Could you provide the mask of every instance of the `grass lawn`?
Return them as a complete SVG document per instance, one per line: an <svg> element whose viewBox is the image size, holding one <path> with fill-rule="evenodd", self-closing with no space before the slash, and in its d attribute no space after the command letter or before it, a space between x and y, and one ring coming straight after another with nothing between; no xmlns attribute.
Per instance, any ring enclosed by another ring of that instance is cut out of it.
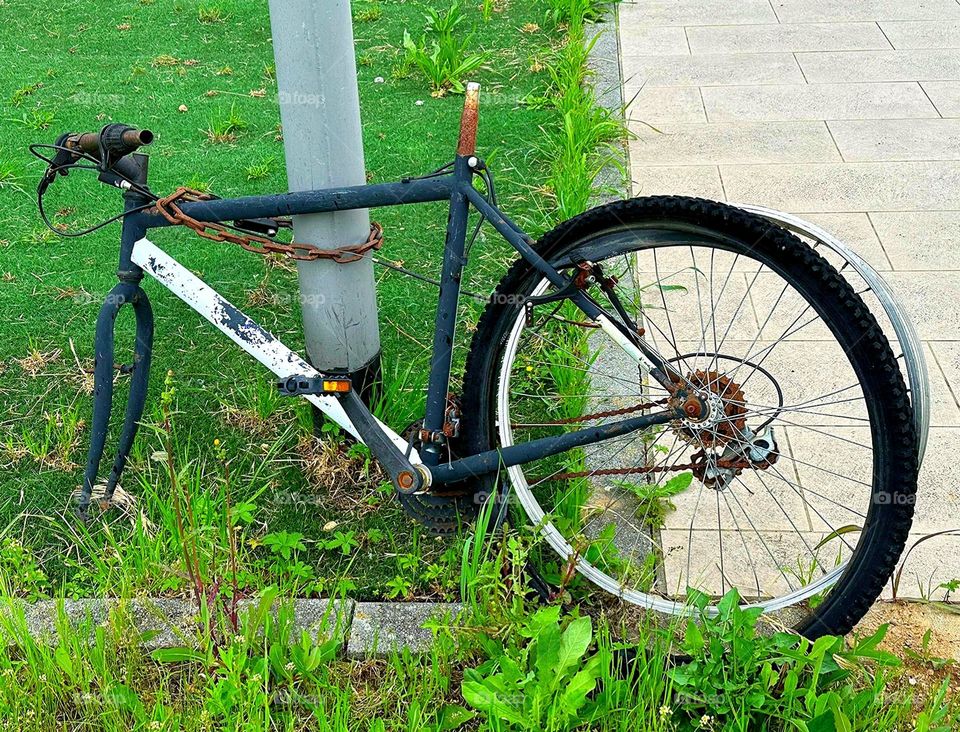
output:
<svg viewBox="0 0 960 732"><path fill-rule="evenodd" d="M32 550L53 586L66 582L69 593L104 591L119 575L90 570L90 555L125 557L123 577L141 591L177 591L178 575L157 555L157 566L135 560L126 549L137 529L123 518L82 528L64 512L81 480L86 448L93 327L101 296L114 284L119 224L82 238L61 239L41 226L32 193L42 168L25 150L30 142L52 142L62 131L95 129L116 120L155 130L157 141L151 148L151 187L161 193L186 183L225 196L281 191L286 188L267 4L261 0L98 2L92 0L48 6L14 0L0 3L2 67L0 74L0 200L4 226L0 238L0 307L5 317L0 345L0 394L2 398L0 527ZM204 493L217 472L211 442L218 437L229 456L236 499L251 504L249 539L284 531L303 534L298 557L311 570L300 591L325 589L311 578L348 577L363 597L382 596L399 571L394 556L420 558L401 594L442 594L446 588L418 576L441 557L449 543L420 535L376 480L351 481L345 471L329 477L330 452L304 445L311 424L305 407L275 397L268 374L156 283L145 283L157 317L154 364L147 413L159 422L158 398L166 370L174 370L178 464ZM557 124L556 112L523 104L524 99L543 95L549 80L544 65L561 34L545 21L543 3L513 3L485 14L471 4L462 9L471 49L486 53L486 65L473 75L483 84L479 148L495 170L503 207L536 234L552 217L551 198L542 194L547 171L540 128ZM386 181L430 170L452 159L462 96L433 97L425 80L401 62L404 29L419 39L426 24L421 4L396 0L353 3L368 179ZM169 251L294 348L303 348L294 273L236 248L172 230L156 235ZM378 269L385 374L398 395L385 416L399 430L420 414L435 293L431 286ZM374 211L386 234L382 256L428 274L438 274L445 224L444 204ZM59 181L46 200L57 221L74 230L119 212L120 197L81 171ZM146 428L139 438L123 486L137 496L148 520L156 522L170 490L156 457L158 438ZM484 293L499 278L510 255L491 231L475 245L465 288ZM359 545L353 552L321 548L333 523ZM480 308L467 301L459 355ZM129 353L132 323L123 322L117 360ZM126 385L120 383L113 424L119 424ZM266 548L252 546L250 560L269 557ZM364 470L362 455L351 466Z"/></svg>
<svg viewBox="0 0 960 732"><path fill-rule="evenodd" d="M438 540L406 519L363 448L349 448L332 433L317 441L306 406L278 398L268 375L156 283L146 282L157 316L155 367L146 419L123 485L135 501L83 525L70 511L70 494L80 485L90 410L92 329L102 295L113 285L119 227L115 224L86 238L62 239L42 228L31 193L43 167L27 155L26 145L118 120L155 130L150 182L159 193L183 184L227 196L284 190L285 178L267 10L264 0L35 3L0 0L0 59L0 212L0 333L0 636L0 730L522 730L629 729L677 732L736 730L951 732L960 722L954 667L921 640L906 669L880 645L886 627L853 642L756 633L756 611L742 609L734 591L718 604L719 616L652 626L637 611L600 603L532 603L523 588L531 544L521 532L485 538L485 515L476 536ZM480 149L496 172L502 206L533 234L586 206L601 144L620 132L582 85L586 48L576 20L595 14L599 4L588 0L484 1L460 7L469 52L483 52ZM427 22L422 4L400 0L353 2L368 178L378 182L426 172L452 159L461 104L458 94L432 95L427 80L404 58L403 31L420 40ZM349 661L324 637L291 638L284 597L314 595L372 598L461 597L466 611L451 624L436 624L436 644L428 656ZM147 655L122 608L97 629L61 627L57 646L35 643L14 600L86 595L192 594L205 616L187 646ZM294 272L278 263L172 229L156 236L174 255L291 345L302 347ZM420 414L435 293L428 285L378 269L387 390L394 396L382 416L399 430ZM383 256L431 276L439 270L445 223L443 205L375 211L387 234ZM71 230L85 227L118 212L117 194L76 172L53 188L48 207ZM464 288L487 293L512 257L504 244L487 235L474 246ZM481 307L466 301L458 362ZM232 601L242 594L255 599L255 609L237 619ZM125 319L117 354L130 346L132 324Z"/></svg>

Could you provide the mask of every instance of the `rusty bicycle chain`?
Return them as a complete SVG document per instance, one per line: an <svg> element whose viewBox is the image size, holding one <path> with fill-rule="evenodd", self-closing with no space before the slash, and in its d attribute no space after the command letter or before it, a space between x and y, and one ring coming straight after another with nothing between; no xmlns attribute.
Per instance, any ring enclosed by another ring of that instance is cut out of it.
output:
<svg viewBox="0 0 960 732"><path fill-rule="evenodd" d="M569 480L578 478L620 476L643 474L688 471L701 472L705 464L695 461L692 462L667 466L658 466L602 469L563 473L546 476L541 480ZM735 470L742 470L754 466L748 461L743 459L739 460L729 460L719 459L711 463L711 467ZM701 451L694 454L694 458L700 457L705 459L705 454Z"/></svg>
<svg viewBox="0 0 960 732"><path fill-rule="evenodd" d="M158 212L172 225L182 225L194 231L197 235L212 241L233 243L248 251L262 255L279 254L300 261L312 261L320 259L327 259L343 264L360 260L370 251L377 250L382 246L383 230L379 223L371 222L369 237L365 242L328 249L305 243L296 242L284 243L251 234L237 234L221 224L200 221L184 213L177 203L215 200L214 196L185 187L179 187L174 193L158 199L155 205Z"/></svg>

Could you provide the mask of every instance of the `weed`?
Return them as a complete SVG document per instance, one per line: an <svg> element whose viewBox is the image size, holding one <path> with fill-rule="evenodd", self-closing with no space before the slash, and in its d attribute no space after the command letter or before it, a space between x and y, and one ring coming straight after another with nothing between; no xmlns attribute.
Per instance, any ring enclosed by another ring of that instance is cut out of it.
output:
<svg viewBox="0 0 960 732"><path fill-rule="evenodd" d="M887 677L889 670L899 665L898 658L878 647L888 629L883 625L871 636L857 640L851 648L845 648L843 638L825 635L814 642L790 633L758 634L755 625L763 609L741 607L739 593L731 589L716 605L716 617L705 612L711 598L690 588L687 600L698 610L698 617L687 620L682 650L693 659L670 669L669 675L689 722L708 716L716 729L749 729L762 720L805 720L811 729L829 724L831 729L852 729L851 720L875 718L884 703L875 695L856 693L850 682L854 669L869 663L874 667L874 683Z"/></svg>
<svg viewBox="0 0 960 732"><path fill-rule="evenodd" d="M502 8L497 8L497 0L482 0L481 7L481 14L484 21L489 22L492 18L494 12Z"/></svg>
<svg viewBox="0 0 960 732"><path fill-rule="evenodd" d="M186 187L204 193L208 193L212 191L212 184L208 180L201 178L196 173L188 179L188 180L185 184Z"/></svg>
<svg viewBox="0 0 960 732"><path fill-rule="evenodd" d="M208 6L200 5L198 8L198 22L205 24L212 24L224 22L227 16L221 7L217 6Z"/></svg>
<svg viewBox="0 0 960 732"><path fill-rule="evenodd" d="M48 579L31 551L20 542L4 536L0 541L0 585L4 595L18 597L30 602L46 597L49 591Z"/></svg>
<svg viewBox="0 0 960 732"><path fill-rule="evenodd" d="M548 9L546 14L548 19L556 25L568 26L570 30L581 29L584 22L595 22L602 19L609 6L618 0L547 0Z"/></svg>
<svg viewBox="0 0 960 732"><path fill-rule="evenodd" d="M589 651L593 640L592 623L590 617L578 617L561 623L559 606L551 606L539 610L531 616L520 633L525 642L505 650L477 668L466 670L461 692L466 702L492 720L496 720L512 729L541 730L563 730L589 723L592 715L588 709L589 701L603 673L604 656Z"/></svg>
<svg viewBox="0 0 960 732"><path fill-rule="evenodd" d="M459 27L465 20L458 3L454 2L447 11L439 11L432 8L427 8L425 34L417 44L408 32L404 31L403 46L406 51L406 63L419 69L430 83L433 96L444 96L448 91L463 92L465 78L485 65L489 56L485 53L467 53L473 34L459 36Z"/></svg>
<svg viewBox="0 0 960 732"><path fill-rule="evenodd" d="M684 492L692 484L693 473L681 473L672 477L662 484L657 482L648 484L640 484L623 481L617 482L618 487L629 491L640 499L635 510L635 515L641 519L642 524L654 529L662 528L666 517L675 507L670 499Z"/></svg>
<svg viewBox="0 0 960 732"><path fill-rule="evenodd" d="M10 102L14 106L20 106L27 97L31 96L43 86L42 82L36 82L36 83L24 85L15 90L11 96Z"/></svg>
<svg viewBox="0 0 960 732"><path fill-rule="evenodd" d="M180 59L168 54L163 54L156 56L150 64L156 68L167 67L173 67L177 66L181 63Z"/></svg>
<svg viewBox="0 0 960 732"><path fill-rule="evenodd" d="M206 129L201 131L210 143L217 144L225 144L235 143L239 135L249 126L242 116L237 112L236 105L232 105L226 114L221 110L209 119Z"/></svg>
<svg viewBox="0 0 960 732"><path fill-rule="evenodd" d="M246 167L245 172L247 180L259 180L267 177L270 175L274 161L274 158L268 158L260 162Z"/></svg>
<svg viewBox="0 0 960 732"><path fill-rule="evenodd" d="M280 531L267 534L261 539L261 543L269 548L274 553L286 560L294 559L296 554L301 551L306 551L306 546L302 543L303 535L299 533L295 532Z"/></svg>
<svg viewBox="0 0 960 732"><path fill-rule="evenodd" d="M223 414L225 423L256 437L263 438L276 436L281 420L281 416L285 410L288 414L292 405L289 399L286 400L273 383L261 378L241 383L238 387L234 404L224 405Z"/></svg>
<svg viewBox="0 0 960 732"><path fill-rule="evenodd" d="M383 15L383 10L379 2L375 0L365 7L356 11L353 16L355 22L362 23L374 22L380 20Z"/></svg>
<svg viewBox="0 0 960 732"><path fill-rule="evenodd" d="M955 537L960 536L960 529L955 528L926 534L915 541L901 556L899 561L899 565L890 580L893 599L897 599L902 578L904 572L911 554L922 544L933 539L943 537ZM927 599L931 599L932 591L930 587L924 588L918 576L917 578L921 596Z"/></svg>
<svg viewBox="0 0 960 732"><path fill-rule="evenodd" d="M35 377L44 372L49 365L58 361L62 353L61 349L55 349L43 350L32 338L28 345L28 351L25 357L14 359L27 376Z"/></svg>
<svg viewBox="0 0 960 732"><path fill-rule="evenodd" d="M32 109L28 112L24 112L19 118L13 117L6 118L8 121L20 124L27 128L33 130L46 130L51 126L56 118L55 112L43 109Z"/></svg>

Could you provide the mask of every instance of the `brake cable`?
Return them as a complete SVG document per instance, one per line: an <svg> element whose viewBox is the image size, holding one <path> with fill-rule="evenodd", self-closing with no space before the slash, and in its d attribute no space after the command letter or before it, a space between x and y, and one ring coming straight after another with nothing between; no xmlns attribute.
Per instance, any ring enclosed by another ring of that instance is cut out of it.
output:
<svg viewBox="0 0 960 732"><path fill-rule="evenodd" d="M52 223L44 207L43 198L50 183L59 175L66 175L71 169L100 171L99 161L88 153L57 144L34 143L28 147L31 154L49 165L37 189L37 204L41 219L47 228L61 236L71 238L85 236L129 215L150 208L159 197L147 188L142 187L118 171L111 168L111 172L129 184L130 189L152 200L148 203L122 212L86 229L75 231L64 230ZM55 160L40 153L40 149L51 149L60 152L68 152L75 160L65 164L57 164ZM88 161L94 165L81 165L80 160Z"/></svg>

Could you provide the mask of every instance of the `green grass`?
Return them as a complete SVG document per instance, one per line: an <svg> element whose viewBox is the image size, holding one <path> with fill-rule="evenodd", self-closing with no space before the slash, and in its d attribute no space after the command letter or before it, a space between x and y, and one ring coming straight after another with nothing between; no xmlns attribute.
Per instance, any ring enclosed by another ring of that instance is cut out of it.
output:
<svg viewBox="0 0 960 732"><path fill-rule="evenodd" d="M960 705L943 673L914 686L909 679L944 667L942 659L919 657L907 668L879 645L887 628L849 642L828 637L813 643L791 634L759 635L756 630L757 611L740 609L735 592L720 602L720 616L658 626L646 618L564 612L558 604L533 607L508 588L527 554L517 536L510 536L482 557L472 550L463 556L475 589L463 615L433 620L434 643L427 655L393 654L385 660L344 660L334 617L328 617L316 636L292 632L293 612L270 587L235 618L204 608L196 632L186 634L183 646L144 653L127 604L119 601L100 625L54 610L57 635L51 644L38 642L29 635L23 611L4 596L0 618L0 718L9 729L43 732L53 729L128 730L479 730L488 731L647 730L654 732L807 732L815 730L952 732L960 721Z"/></svg>
<svg viewBox="0 0 960 732"><path fill-rule="evenodd" d="M95 129L112 120L154 129L158 139L151 149L151 186L162 193L184 183L226 196L285 190L285 175L266 1L247 0L102 3L88 1L41 7L21 2L0 3L5 32L0 44L6 63L0 75L0 198L4 227L0 237L0 307L6 316L0 341L0 396L4 401L0 531L32 548L53 586L89 587L88 556L137 540L135 523L119 517L104 526L92 525L81 545L75 518L64 512L81 480L90 411L89 390L93 327L101 296L113 285L119 228L116 224L83 239L60 239L42 228L30 193L42 167L25 152L30 142L52 142L61 131ZM201 493L216 465L210 456L212 440L218 437L232 458L237 498L256 504L250 537L283 530L300 532L308 541L300 559L321 576L347 572L363 597L384 596L397 568L382 560L384 545L367 541L348 558L318 548L331 521L361 537L383 535L390 552L405 554L414 537L427 565L441 560L447 544L420 536L391 499L363 481L336 491L309 483L301 459L311 419L302 405L277 399L269 390L270 376L156 283L147 282L157 319L154 368L146 418L156 424L163 372L175 371L179 464L194 470ZM520 32L524 24L543 22L543 7L516 2L485 20L479 8L464 5L462 27L472 31L470 52L482 52L489 62L475 76L483 85L479 146L495 169L503 207L535 234L554 219L551 200L542 196L546 166L538 129L557 125L556 110L522 105L523 98L542 96L550 83L546 72L530 73L531 58L549 54L559 32ZM368 179L381 182L426 171L452 159L461 104L459 95L431 98L429 82L417 73L393 73L404 62L403 31L421 37L425 23L421 7L412 2L355 2L357 52ZM180 230L155 234L159 243L294 348L303 347L293 274L227 244L209 243ZM378 270L384 360L391 392L404 397L389 418L401 430L420 407L435 294L432 287ZM446 220L442 204L374 211L387 232L383 256L429 274L438 273ZM74 230L118 212L119 197L85 173L58 180L46 202L56 221ZM153 459L160 446L157 435L146 428L138 439L124 483L148 520L160 526L169 491ZM485 292L498 279L511 254L496 237L486 232L475 247L464 287ZM118 328L117 361L128 359L133 330L126 312ZM459 361L479 306L466 302L457 355ZM113 424L120 420L126 377L119 378ZM137 578L153 590L159 580L146 571ZM251 547L254 556L270 561L264 547ZM430 594L429 583L416 581L415 592Z"/></svg>

